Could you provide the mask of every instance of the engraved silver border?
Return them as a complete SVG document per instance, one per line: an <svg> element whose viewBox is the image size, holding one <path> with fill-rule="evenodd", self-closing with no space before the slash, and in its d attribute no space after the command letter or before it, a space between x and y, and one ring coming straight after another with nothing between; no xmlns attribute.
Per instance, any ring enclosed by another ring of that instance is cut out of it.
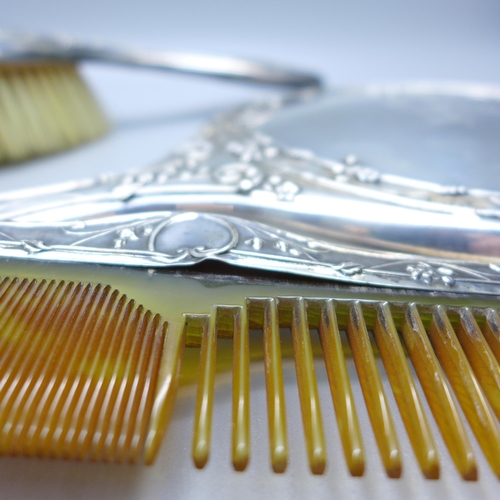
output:
<svg viewBox="0 0 500 500"><path fill-rule="evenodd" d="M140 171L0 194L0 256L52 261L92 262L119 265L162 267L194 264L208 258L244 267L284 272L369 285L500 295L500 254L453 253L454 258L434 247L417 254L399 244L399 232L383 251L374 246L359 247L363 240L338 241L330 235L328 241L321 236L325 214L317 210L308 221L308 207L315 204L318 196L328 199L332 207L349 200L352 206L375 208L386 214L398 210L402 213L409 210L419 219L418 228L424 236L427 222L440 218L445 229L447 220L460 226L455 234L467 239L467 232L482 224L480 236L491 236L496 246L500 238L500 193L431 184L377 172L349 161L344 162L318 157L311 152L287 147L259 131L259 127L283 107L314 97L310 92L301 92L241 107L218 118L204 129L198 137L182 146L157 165ZM155 249L154 236L173 221L180 222L187 213L222 224L230 236L222 238L215 246L207 248L201 238L178 239L173 246L174 253ZM492 96L500 100L500 89L488 87L464 87L473 97ZM281 216L293 221L304 216L300 224L283 226ZM339 220L336 214L329 212L329 223L336 224ZM366 221L361 217L356 221L369 231ZM403 86L407 93L421 86ZM462 86L449 91L461 92Z"/></svg>

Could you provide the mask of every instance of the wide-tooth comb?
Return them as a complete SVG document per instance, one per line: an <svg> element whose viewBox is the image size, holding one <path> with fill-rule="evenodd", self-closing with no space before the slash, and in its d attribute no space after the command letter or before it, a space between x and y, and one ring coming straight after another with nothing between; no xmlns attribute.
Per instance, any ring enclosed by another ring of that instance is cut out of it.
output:
<svg viewBox="0 0 500 500"><path fill-rule="evenodd" d="M184 314L182 322L174 318L170 330L162 319L108 286L59 281L5 278L0 284L0 368L2 383L0 390L0 452L4 454L151 463L155 458L174 407L184 348L201 348L192 450L195 465L202 469L210 455L217 338L232 338L233 350L232 457L235 470L244 471L250 459L250 330L262 330L271 464L275 472L284 472L289 459L280 334L282 327L291 331L305 441L311 472L322 475L327 465L326 440L322 420L333 416L321 414L311 340L312 330L318 331L347 468L354 477L364 475L365 453L345 357L341 332L345 330L382 462L389 477L398 478L402 472L402 453L376 357L380 357L420 469L426 478L437 479L440 473L440 455L410 367L410 360L455 467L466 481L478 479L476 459L462 416L462 411L493 473L500 478L500 356L500 321L496 309L406 302L320 297L247 297L243 304L214 305L210 314Z"/></svg>

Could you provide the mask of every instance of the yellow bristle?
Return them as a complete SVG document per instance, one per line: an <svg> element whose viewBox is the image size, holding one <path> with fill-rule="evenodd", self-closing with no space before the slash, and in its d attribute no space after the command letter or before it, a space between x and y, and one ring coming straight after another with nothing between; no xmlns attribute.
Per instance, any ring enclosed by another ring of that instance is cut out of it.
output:
<svg viewBox="0 0 500 500"><path fill-rule="evenodd" d="M108 129L108 123L87 86L79 75L74 63L51 63L15 64L0 64L0 163L15 162L60 151L94 139L104 134Z"/></svg>

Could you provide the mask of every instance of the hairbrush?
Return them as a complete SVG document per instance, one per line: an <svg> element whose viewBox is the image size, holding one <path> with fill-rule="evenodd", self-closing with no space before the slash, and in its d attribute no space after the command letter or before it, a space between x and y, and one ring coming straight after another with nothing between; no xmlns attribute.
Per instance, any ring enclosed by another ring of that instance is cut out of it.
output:
<svg viewBox="0 0 500 500"><path fill-rule="evenodd" d="M124 461L153 460L173 409L180 365L188 347L200 348L192 456L196 466L202 468L209 458L217 338L233 338L233 399L232 454L235 470L246 469L250 451L249 414L249 330L260 330L266 380L271 465L277 473L287 469L288 444L281 360L280 328L290 329L307 453L312 473L323 474L327 461L320 400L316 382L311 330L318 332L348 469L353 476L364 474L364 449L346 369L345 348L351 353L382 462L389 477L401 476L402 454L376 359L379 355L423 476L439 478L440 457L409 361L450 455L463 479L477 479L477 465L462 413L495 475L500 476L500 390L498 296L500 292L500 232L497 190L493 186L446 185L383 172L348 155L337 161L285 145L276 138L285 132L296 137L295 118L311 131L313 122L325 127L324 109L364 105L367 117L393 129L406 152L415 151L430 125L438 123L444 137L437 155L442 162L453 138L445 124L462 140L464 116L474 117L468 145L473 143L484 122L493 130L500 122L498 94L494 88L410 87L370 87L333 94L329 103L302 93L242 107L221 117L190 142L154 166L142 171L0 194L0 250L2 274L27 278L2 281L3 335L13 354L12 371L3 376L17 383L6 400L6 452ZM380 140L369 156L366 137L356 137L365 156L376 158L385 144ZM489 159L496 146L480 133L482 154ZM87 285L89 269L97 269L106 285ZM408 154L406 162L391 161L389 170L411 166L416 154ZM136 306L110 287L115 287L145 307ZM63 281L43 281L48 262L54 279ZM456 161L455 177L466 169ZM476 182L487 177L478 166ZM166 318L168 326L149 310ZM27 392L18 392L22 380Z"/></svg>
<svg viewBox="0 0 500 500"><path fill-rule="evenodd" d="M230 57L164 52L143 51L89 43L65 37L27 35L0 32L0 108L2 119L0 123L0 163L15 162L60 151L100 137L109 129L109 125L97 102L76 69L80 62L89 61L107 64L185 73L189 74L284 88L320 88L321 82L316 76L267 63Z"/></svg>

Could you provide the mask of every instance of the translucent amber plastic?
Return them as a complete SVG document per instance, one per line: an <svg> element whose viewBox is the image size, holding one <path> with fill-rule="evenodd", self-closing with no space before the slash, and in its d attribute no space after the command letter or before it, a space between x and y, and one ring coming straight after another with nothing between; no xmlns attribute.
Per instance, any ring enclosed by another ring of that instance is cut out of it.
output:
<svg viewBox="0 0 500 500"><path fill-rule="evenodd" d="M325 363L340 434L349 471L354 476L362 476L365 468L365 453L355 405L339 332L337 320L332 299L320 303L321 311L319 330L324 356Z"/></svg>
<svg viewBox="0 0 500 500"><path fill-rule="evenodd" d="M133 286L124 278L122 285L166 313L169 323L109 285L93 285L78 281L21 279L0 279L0 454L124 462L154 462L175 407L183 360L182 383L198 386L192 440L192 456L196 467L203 468L209 460L216 371L232 370L231 456L234 469L242 472L251 464L250 363L261 363L266 382L270 461L273 471L286 474L289 452L282 356L294 357L305 443L311 471L318 475L339 464L327 464L326 444L332 437L325 434L315 363L324 362L347 467L352 476L363 476L367 460L345 359L352 356L382 462L389 477L396 478L403 472L402 453L386 391L391 389L414 453L425 478L438 479L441 470L438 449L410 367L410 361L448 451L463 479L477 480L477 465L466 427L471 428L492 470L500 477L500 329L497 309L436 305L431 302L391 303L380 297L357 301L354 293L335 298L323 296L313 288L295 288L312 295L266 296L273 288L243 286L237 289L211 288L192 293L190 281L165 277L145 283L159 293L146 293L139 285L145 274L137 274ZM231 343L230 352L217 357L217 342L222 346ZM318 330L321 344L311 342L311 330ZM350 348L342 344L341 331L346 330ZM291 341L281 335L281 328L291 329ZM249 340L249 329L261 331L260 335ZM386 388L382 382L383 368L387 376ZM463 408L464 420L455 401Z"/></svg>
<svg viewBox="0 0 500 500"><path fill-rule="evenodd" d="M464 426L457 409L449 386L442 369L430 343L417 308L415 304L409 304L405 311L405 319L402 331L405 344L427 400L451 456L458 470L465 480L477 480L477 466L473 451Z"/></svg>
<svg viewBox="0 0 500 500"><path fill-rule="evenodd" d="M434 440L411 374L408 365L388 304L384 302L377 307L377 315L374 332L378 348L399 409L414 451L424 476L430 479L437 479L440 473L439 460L436 444Z"/></svg>
<svg viewBox="0 0 500 500"><path fill-rule="evenodd" d="M368 335L360 304L356 301L351 307L347 331L350 344L363 393L368 412L384 466L389 477L399 478L402 470L401 453L391 414L382 384Z"/></svg>
<svg viewBox="0 0 500 500"><path fill-rule="evenodd" d="M13 279L4 279L0 286L0 375L2 383L0 394L0 453L126 462L136 462L142 458L149 420L154 402L166 328L158 315L154 315L109 286Z"/></svg>

